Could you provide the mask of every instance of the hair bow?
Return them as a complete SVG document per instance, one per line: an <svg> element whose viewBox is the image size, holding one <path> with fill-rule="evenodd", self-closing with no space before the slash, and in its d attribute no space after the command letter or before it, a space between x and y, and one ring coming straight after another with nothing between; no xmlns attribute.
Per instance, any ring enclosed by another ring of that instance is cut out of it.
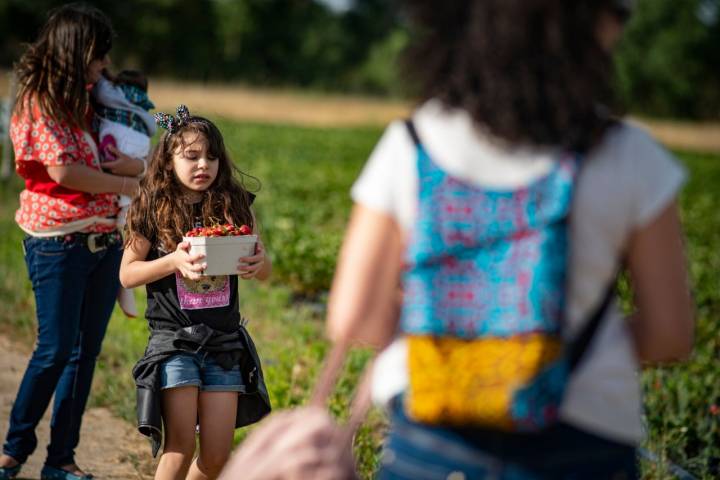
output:
<svg viewBox="0 0 720 480"><path fill-rule="evenodd" d="M177 115L175 116L165 113L160 112L153 114L157 125L167 130L170 134L174 134L183 126L189 122L191 118L190 113L186 105L182 104L177 107Z"/></svg>

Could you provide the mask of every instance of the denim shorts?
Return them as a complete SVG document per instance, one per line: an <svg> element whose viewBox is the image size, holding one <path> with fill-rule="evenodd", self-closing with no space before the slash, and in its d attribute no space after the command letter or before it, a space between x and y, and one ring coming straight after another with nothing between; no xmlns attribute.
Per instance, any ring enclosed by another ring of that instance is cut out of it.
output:
<svg viewBox="0 0 720 480"><path fill-rule="evenodd" d="M231 370L226 370L205 353L183 353L172 356L161 364L161 388L165 389L189 386L199 387L201 391L232 392L245 392L245 387L239 365L234 366Z"/></svg>

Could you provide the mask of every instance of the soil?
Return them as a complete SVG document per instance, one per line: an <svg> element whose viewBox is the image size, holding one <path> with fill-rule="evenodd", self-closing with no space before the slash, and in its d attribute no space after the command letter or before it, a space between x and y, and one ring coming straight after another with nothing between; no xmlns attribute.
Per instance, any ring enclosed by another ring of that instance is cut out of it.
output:
<svg viewBox="0 0 720 480"><path fill-rule="evenodd" d="M79 466L99 479L152 479L155 466L148 443L131 424L113 415L107 408L89 408L84 415L80 443L76 451L76 460ZM9 414L30 354L24 346L12 342L8 337L0 335L0 431L4 442L4 436L7 431ZM38 479L45 457L49 433L50 408L36 430L38 437L38 447L23 467L18 480Z"/></svg>

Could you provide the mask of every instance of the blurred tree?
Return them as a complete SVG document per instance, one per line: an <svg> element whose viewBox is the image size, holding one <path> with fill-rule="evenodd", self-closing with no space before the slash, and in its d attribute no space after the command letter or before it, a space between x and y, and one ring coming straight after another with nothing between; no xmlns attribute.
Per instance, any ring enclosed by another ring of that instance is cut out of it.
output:
<svg viewBox="0 0 720 480"><path fill-rule="evenodd" d="M347 84L350 89L375 94L384 94L394 96L402 96L413 90L411 85L407 85L407 80L401 77L400 57L408 42L408 34L404 29L396 28L384 39L374 44L365 61L349 76Z"/></svg>
<svg viewBox="0 0 720 480"><path fill-rule="evenodd" d="M337 26L336 17L325 7L311 0L242 0L250 21L244 37L241 59L243 76L251 80L275 84L297 84L303 86L313 85L318 80L337 75L342 57L342 36Z"/></svg>
<svg viewBox="0 0 720 480"><path fill-rule="evenodd" d="M628 25L616 59L619 92L631 110L646 114L673 117L700 118L717 118L720 114L720 0L639 0L635 13Z"/></svg>
<svg viewBox="0 0 720 480"><path fill-rule="evenodd" d="M50 0L36 0L32 1L16 0L0 0L0 66L10 66L24 50L23 44L31 41L38 33L46 18L44 13L61 2Z"/></svg>
<svg viewBox="0 0 720 480"><path fill-rule="evenodd" d="M252 21L246 2L242 2L234 0L215 0L214 5L218 22L218 32L221 44L223 62L225 66L224 73L231 77L239 77L243 71L243 64L245 60L242 55L245 53L245 43L248 36L252 31Z"/></svg>
<svg viewBox="0 0 720 480"><path fill-rule="evenodd" d="M398 95L406 91L400 78L399 57L407 42L407 34L402 25L399 2L392 0L356 0L342 18L343 31L347 38L348 46L345 55L345 64L350 67L342 78L342 82L347 89L377 94Z"/></svg>
<svg viewBox="0 0 720 480"><path fill-rule="evenodd" d="M346 87L349 78L367 58L377 42L382 42L397 24L395 10L387 0L355 0L349 9L336 12L313 0L123 0L96 0L91 3L106 12L112 19L117 35L112 55L116 68L127 67L139 68L153 75L163 75L186 79L240 80L273 85L294 85L338 89ZM8 69L23 51L23 43L32 42L50 9L68 2L60 0L0 0L0 66ZM392 87L385 85L380 90L387 91ZM361 86L363 82L355 82L353 86Z"/></svg>
<svg viewBox="0 0 720 480"><path fill-rule="evenodd" d="M115 45L111 54L117 66L139 68L151 74L169 76L181 79L198 79L205 80L223 76L217 59L222 58L222 45L217 26L216 12L213 0L126 0L119 2L112 0L96 0L92 3L108 14L112 20L117 34Z"/></svg>
<svg viewBox="0 0 720 480"><path fill-rule="evenodd" d="M408 39L399 10L399 0L348 0L342 9L333 10L316 0L122 0L95 0L90 2L105 11L113 21L117 34L112 56L116 68L129 67L142 69L150 75L199 80L240 81L263 85L292 86L398 95L407 90L399 77L398 58ZM617 55L618 90L631 111L654 115L700 118L718 118L720 106L720 0L638 0L636 11L628 25ZM51 8L68 2L60 0L0 0L0 68L9 68L22 52L23 44L33 40Z"/></svg>
<svg viewBox="0 0 720 480"><path fill-rule="evenodd" d="M372 48L380 43L385 42L388 37L392 35L399 22L399 16L397 2L386 0L358 0L351 4L351 8L342 16L341 21L343 33L347 38L347 44L345 58L348 65L358 65L365 61Z"/></svg>

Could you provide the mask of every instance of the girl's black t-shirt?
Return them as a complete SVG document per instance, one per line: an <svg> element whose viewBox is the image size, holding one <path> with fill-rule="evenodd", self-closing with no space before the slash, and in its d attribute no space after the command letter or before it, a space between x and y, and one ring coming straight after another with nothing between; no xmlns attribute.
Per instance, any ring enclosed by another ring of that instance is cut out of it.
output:
<svg viewBox="0 0 720 480"><path fill-rule="evenodd" d="M236 330L241 320L238 298L238 275L231 275L202 277L196 281L186 279L178 271L170 275L146 285L147 297L147 307L145 315L151 329L173 329L199 324L204 324L214 329L229 332ZM149 239L153 245L148 253L147 260L153 260L171 252L164 252L153 239ZM250 204L256 195L250 194Z"/></svg>
<svg viewBox="0 0 720 480"><path fill-rule="evenodd" d="M159 329L183 327L198 324L204 324L214 329L229 332L236 330L241 320L238 299L238 275L212 276L202 277L196 281L185 279L178 271L166 277L146 285L147 297L146 317L152 329ZM164 254L153 248L146 259L151 260Z"/></svg>

